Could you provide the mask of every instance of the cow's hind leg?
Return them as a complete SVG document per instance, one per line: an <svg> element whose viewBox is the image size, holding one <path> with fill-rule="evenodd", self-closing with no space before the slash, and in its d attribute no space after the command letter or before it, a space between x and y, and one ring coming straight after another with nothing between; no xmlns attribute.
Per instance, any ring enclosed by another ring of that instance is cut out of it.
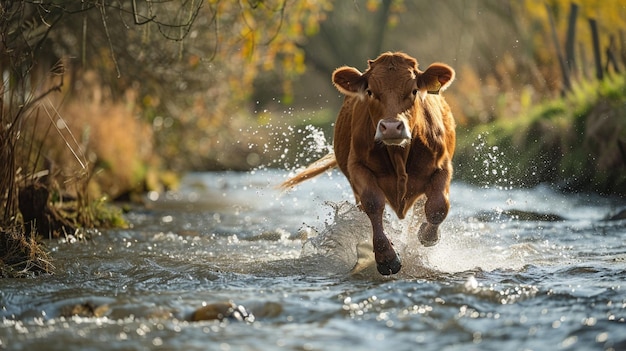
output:
<svg viewBox="0 0 626 351"><path fill-rule="evenodd" d="M385 206L385 198L381 190L377 189L379 191L371 190L367 190L360 195L362 208L369 218L371 222L373 231L373 245L377 269L382 275L389 275L397 273L401 268L401 262L391 243L384 232L383 223L383 214Z"/></svg>
<svg viewBox="0 0 626 351"><path fill-rule="evenodd" d="M427 247L436 245L439 240L439 226L447 216L449 208L449 201L448 197L450 177L450 172L440 169L434 174L428 187L426 193L427 200L424 206L424 210L427 222L421 225L418 235L420 242Z"/></svg>

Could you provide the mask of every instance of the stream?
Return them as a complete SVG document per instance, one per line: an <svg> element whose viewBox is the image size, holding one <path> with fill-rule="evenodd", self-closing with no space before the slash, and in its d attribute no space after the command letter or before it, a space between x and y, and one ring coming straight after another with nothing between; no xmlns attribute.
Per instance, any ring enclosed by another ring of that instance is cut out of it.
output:
<svg viewBox="0 0 626 351"><path fill-rule="evenodd" d="M262 170L248 173L195 173L186 175L179 190L161 194L147 193L144 206L133 207L126 215L131 228L94 231L86 241L71 237L47 242L57 273L29 278L0 280L0 350L457 350L626 350L626 255L626 219L608 219L626 208L625 200L586 194L565 194L543 186L530 189L479 187L453 181L450 214L441 227L441 243L428 249L420 245L411 228L421 218L418 212L401 222L387 210L385 227L403 261L401 273L387 278L377 274L371 250L370 221L355 206L350 186L340 173L325 174L284 194L274 187L286 178L287 172ZM198 311L222 310L213 318L196 318Z"/></svg>

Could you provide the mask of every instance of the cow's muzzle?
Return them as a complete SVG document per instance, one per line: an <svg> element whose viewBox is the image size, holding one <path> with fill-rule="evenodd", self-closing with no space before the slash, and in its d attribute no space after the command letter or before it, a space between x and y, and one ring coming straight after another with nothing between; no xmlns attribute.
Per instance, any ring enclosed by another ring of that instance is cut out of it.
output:
<svg viewBox="0 0 626 351"><path fill-rule="evenodd" d="M382 142L387 145L403 146L409 142L411 138L408 126L405 120L399 119L384 119L379 121L377 127L375 136L375 140Z"/></svg>

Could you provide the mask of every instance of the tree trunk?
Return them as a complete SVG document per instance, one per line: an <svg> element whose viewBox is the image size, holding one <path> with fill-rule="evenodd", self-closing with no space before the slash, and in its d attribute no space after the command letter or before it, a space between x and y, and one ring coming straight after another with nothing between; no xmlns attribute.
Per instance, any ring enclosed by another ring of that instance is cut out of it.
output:
<svg viewBox="0 0 626 351"><path fill-rule="evenodd" d="M579 5L575 3L571 3L569 16L568 23L567 35L565 44L566 56L566 61L570 72L576 72L575 46L576 29L577 13L578 15Z"/></svg>
<svg viewBox="0 0 626 351"><path fill-rule="evenodd" d="M552 13L548 4L546 3L545 7L548 15L553 43L554 44L558 59L561 70L563 80L563 84L562 93L564 93L571 90L571 84L569 72L567 68L561 47L559 41L554 20Z"/></svg>
<svg viewBox="0 0 626 351"><path fill-rule="evenodd" d="M623 65L626 66L626 35L624 34L624 30L620 29L619 32L620 53L620 58L622 62Z"/></svg>
<svg viewBox="0 0 626 351"><path fill-rule="evenodd" d="M598 80L602 80L604 75L603 73L601 56L599 38L597 23L595 19L589 17L589 23L591 30L593 45L594 60L595 62L596 77Z"/></svg>
<svg viewBox="0 0 626 351"><path fill-rule="evenodd" d="M374 58L381 54L384 37L387 27L388 27L389 15L392 0L383 0L381 7L379 11L377 19L377 23L374 27L375 32L373 34L373 45L372 49L373 51L370 56Z"/></svg>
<svg viewBox="0 0 626 351"><path fill-rule="evenodd" d="M608 73L611 66L613 67L614 72L619 74L621 72L615 52L617 51L617 46L615 42L615 36L611 34L610 39L610 43L605 52L606 52L607 60L605 71Z"/></svg>

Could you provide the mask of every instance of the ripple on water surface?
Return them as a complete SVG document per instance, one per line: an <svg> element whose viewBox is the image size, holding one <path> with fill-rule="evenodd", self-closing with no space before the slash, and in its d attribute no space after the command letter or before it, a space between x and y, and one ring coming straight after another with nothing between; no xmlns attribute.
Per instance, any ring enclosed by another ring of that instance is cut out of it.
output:
<svg viewBox="0 0 626 351"><path fill-rule="evenodd" d="M419 211L403 222L388 213L385 225L404 263L401 273L391 277L381 277L374 267L368 219L353 205L350 187L340 175L323 176L283 195L273 188L285 175L277 172L229 173L189 175L178 193L151 195L147 207L130 211L131 229L98 232L87 242L51 244L57 275L2 281L0 292L0 349L104 349L265 350L269 349L326 350L386 348L440 350L552 350L625 349L626 294L622 285L626 278L625 220L605 220L625 205L619 201L583 195L564 195L541 187L534 189L485 189L454 183L451 190L452 210L442 228L442 241L432 249L421 246L413 234L421 216ZM193 322L193 313L227 305L228 300L246 309L255 319L220 318Z"/></svg>

